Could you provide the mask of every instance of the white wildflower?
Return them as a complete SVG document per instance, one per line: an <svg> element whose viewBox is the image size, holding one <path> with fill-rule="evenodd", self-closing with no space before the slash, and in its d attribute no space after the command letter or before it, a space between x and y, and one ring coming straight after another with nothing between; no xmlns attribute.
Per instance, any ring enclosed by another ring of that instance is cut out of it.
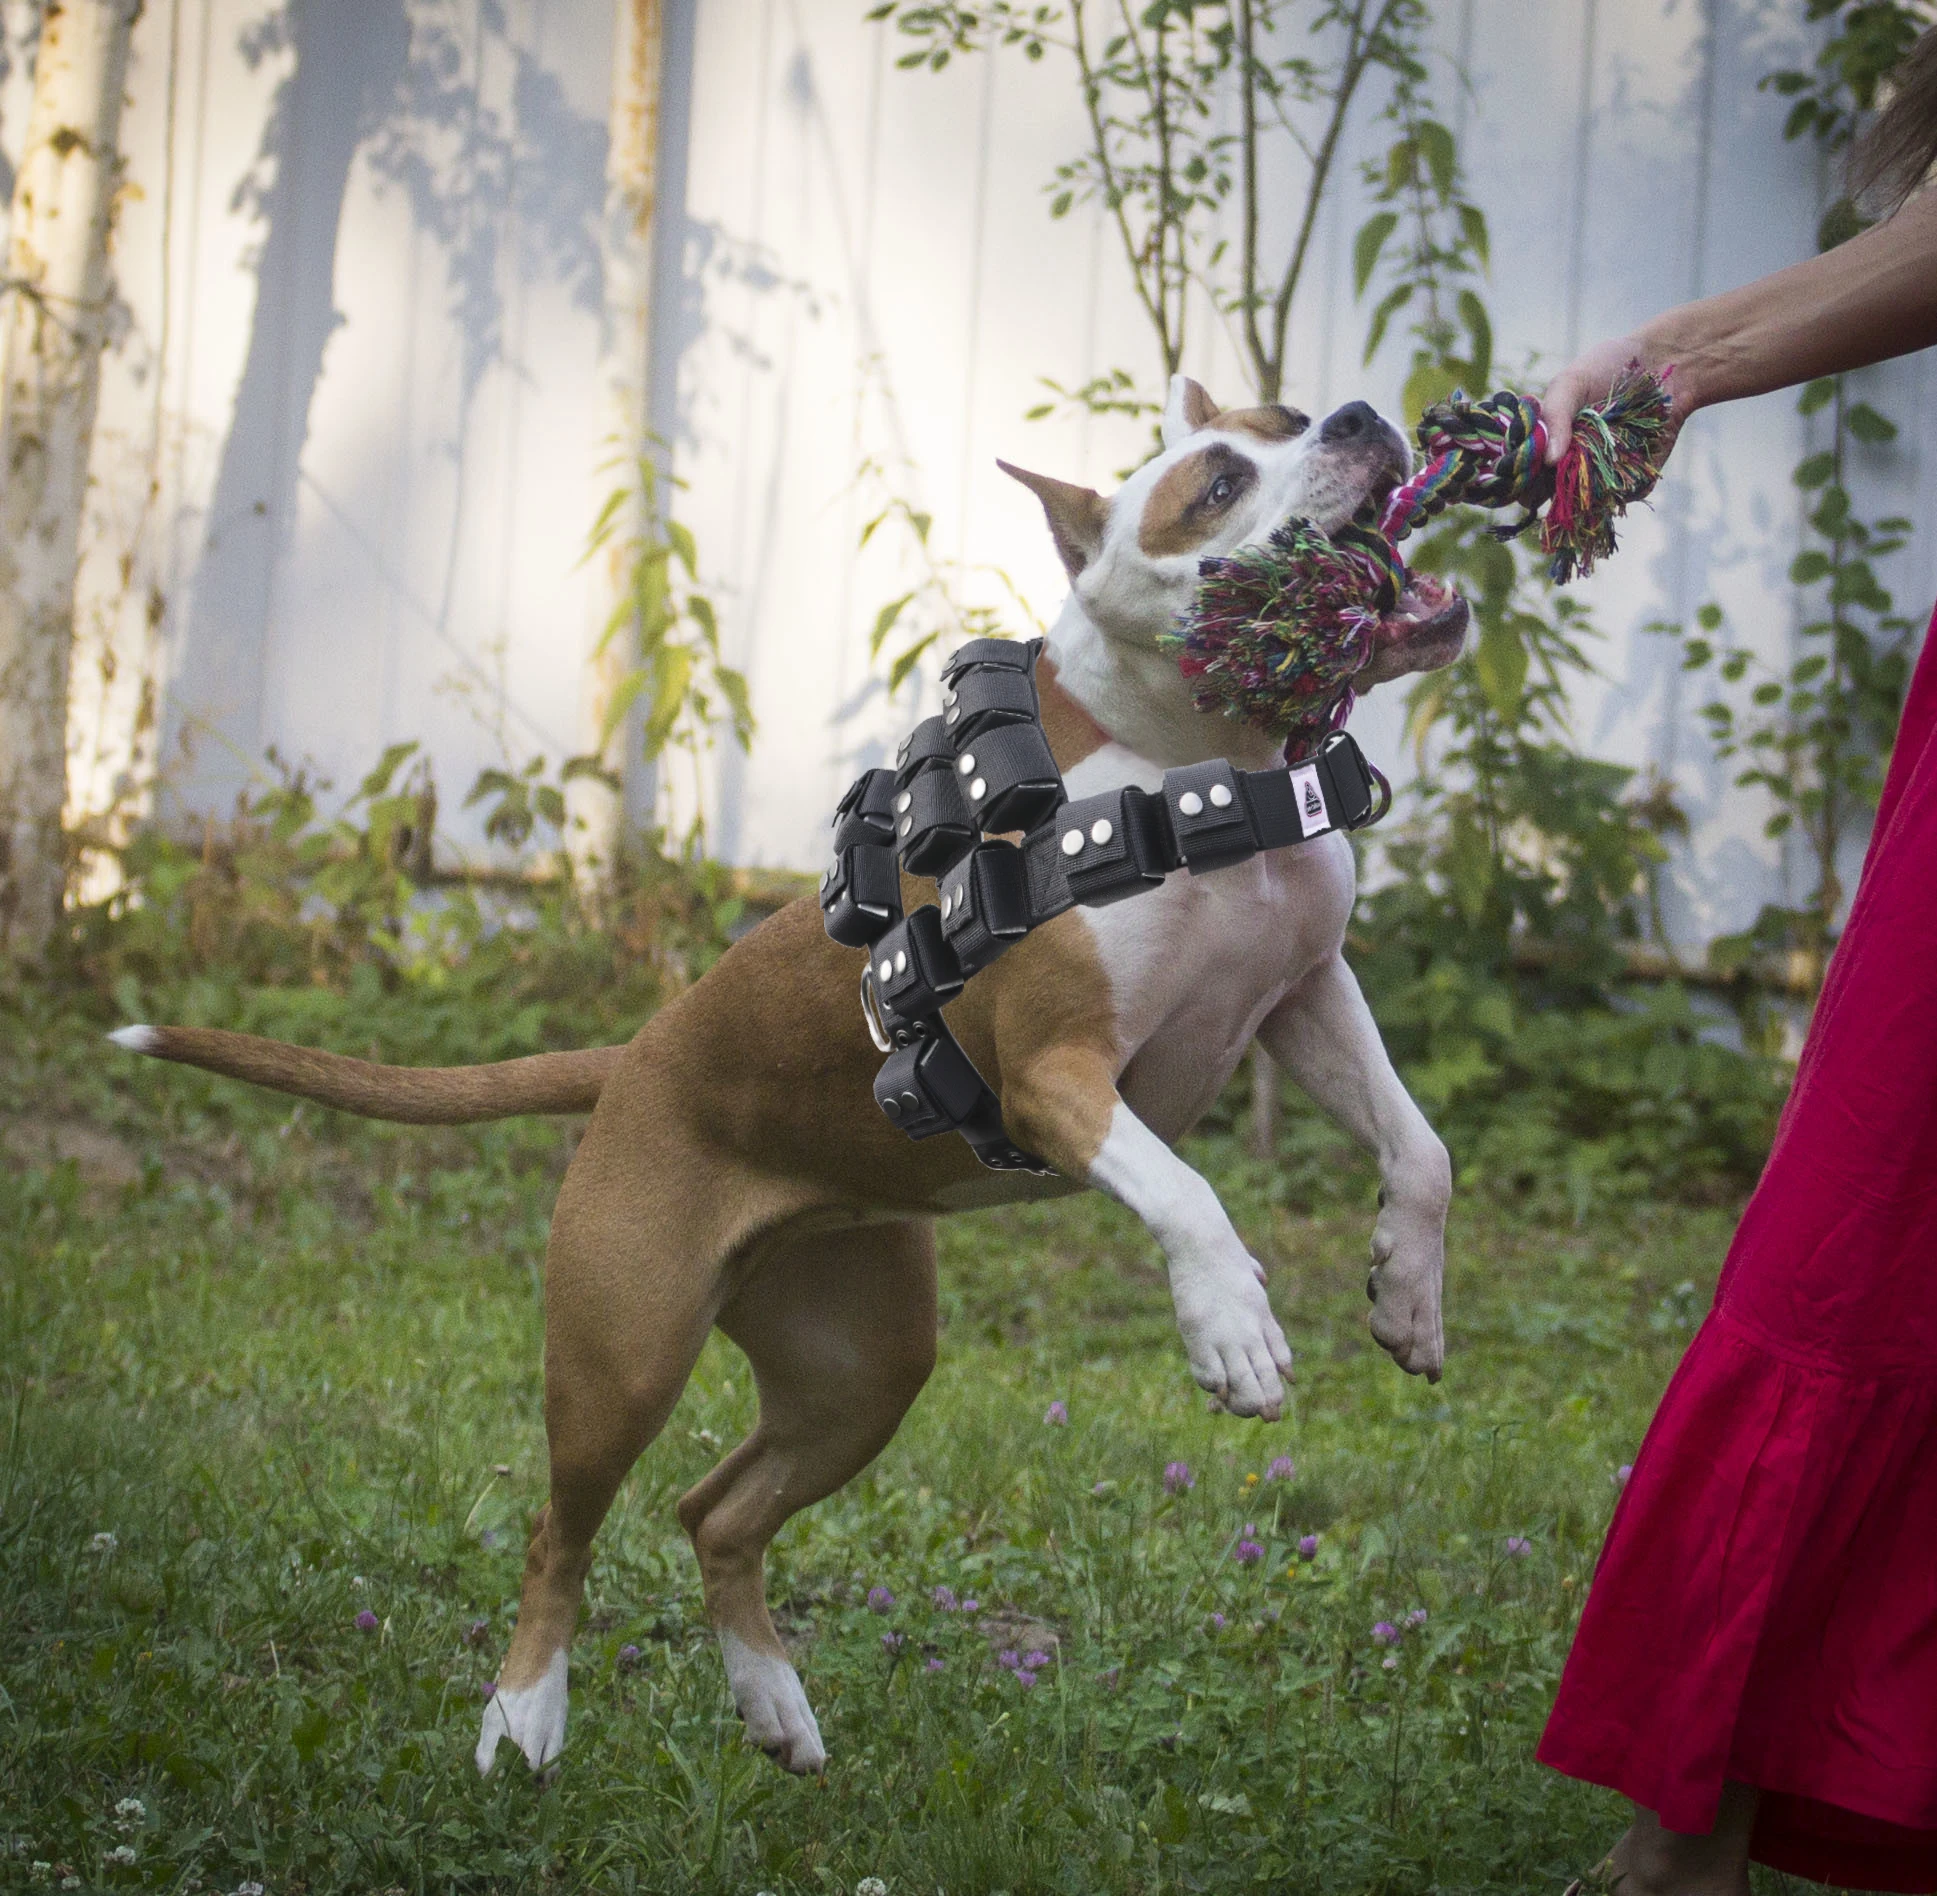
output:
<svg viewBox="0 0 1937 1896"><path fill-rule="evenodd" d="M862 1879L855 1887L854 1896L888 1896L887 1885L883 1879L871 1876Z"/></svg>
<svg viewBox="0 0 1937 1896"><path fill-rule="evenodd" d="M118 1547L118 1537L111 1531L102 1531L94 1534L89 1543L89 1551L97 1555L104 1556L111 1555Z"/></svg>
<svg viewBox="0 0 1937 1896"><path fill-rule="evenodd" d="M146 1819L147 1813L145 1806L138 1798L128 1797L118 1801L114 1807L114 1814L119 1827L127 1828Z"/></svg>
<svg viewBox="0 0 1937 1896"><path fill-rule="evenodd" d="M122 1843L106 1853L106 1861L112 1864L130 1866L136 1862L136 1852L132 1846Z"/></svg>

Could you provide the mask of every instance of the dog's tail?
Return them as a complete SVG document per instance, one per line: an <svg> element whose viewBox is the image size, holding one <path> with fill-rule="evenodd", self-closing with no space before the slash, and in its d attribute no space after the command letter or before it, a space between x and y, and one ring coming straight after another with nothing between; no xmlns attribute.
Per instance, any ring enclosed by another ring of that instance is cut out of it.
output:
<svg viewBox="0 0 1937 1896"><path fill-rule="evenodd" d="M420 1068L390 1066L292 1045L244 1033L187 1027L136 1025L115 1030L108 1038L127 1050L190 1065L373 1119L423 1124L475 1123L524 1115L591 1112L624 1049L621 1045L542 1054L475 1066Z"/></svg>

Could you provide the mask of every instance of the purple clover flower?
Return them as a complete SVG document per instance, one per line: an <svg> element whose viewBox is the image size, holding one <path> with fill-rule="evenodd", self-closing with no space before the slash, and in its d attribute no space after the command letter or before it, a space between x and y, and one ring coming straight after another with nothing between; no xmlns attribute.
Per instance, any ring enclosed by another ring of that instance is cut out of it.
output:
<svg viewBox="0 0 1937 1896"><path fill-rule="evenodd" d="M960 1610L965 1615L971 1615L979 1611L979 1601L973 1597L966 1597L961 1601Z"/></svg>
<svg viewBox="0 0 1937 1896"><path fill-rule="evenodd" d="M1224 1630L1227 1624L1226 1616L1219 1612L1213 1612L1210 1616L1209 1624L1212 1631L1217 1632Z"/></svg>
<svg viewBox="0 0 1937 1896"><path fill-rule="evenodd" d="M1053 1663L1052 1654L1039 1649L1033 1649L1022 1656L1021 1663L1023 1668L1032 1671L1041 1671Z"/></svg>
<svg viewBox="0 0 1937 1896"><path fill-rule="evenodd" d="M881 1635L881 1643L885 1652L892 1657L899 1655L906 1645L906 1636L898 1632L891 1631Z"/></svg>
<svg viewBox="0 0 1937 1896"><path fill-rule="evenodd" d="M497 1689L495 1682L487 1681L482 1688L482 1697L487 1702L494 1697Z"/></svg>
<svg viewBox="0 0 1937 1896"><path fill-rule="evenodd" d="M627 1643L620 1647L616 1656L618 1665L621 1670L628 1670L637 1665L640 1655L640 1650L635 1644Z"/></svg>
<svg viewBox="0 0 1937 1896"><path fill-rule="evenodd" d="M1371 1637L1375 1644L1386 1646L1398 1645L1403 1636L1401 1630L1389 1621L1381 1620L1375 1624L1371 1630Z"/></svg>
<svg viewBox="0 0 1937 1896"><path fill-rule="evenodd" d="M366 1634L377 1631L380 1625L379 1617L371 1610L367 1608L358 1611L353 1623L358 1630Z"/></svg>
<svg viewBox="0 0 1937 1896"><path fill-rule="evenodd" d="M1177 1495L1194 1488L1196 1484L1195 1476L1186 1462L1179 1460L1168 1463L1163 1471L1162 1484L1167 1493Z"/></svg>
<svg viewBox="0 0 1937 1896"><path fill-rule="evenodd" d="M926 1660L924 1670L929 1673L938 1673L944 1670L944 1660L938 1656L931 1656Z"/></svg>
<svg viewBox="0 0 1937 1896"><path fill-rule="evenodd" d="M1532 1542L1523 1536L1508 1536L1504 1543L1504 1550L1510 1558L1525 1558L1532 1553Z"/></svg>
<svg viewBox="0 0 1937 1896"><path fill-rule="evenodd" d="M1315 1534L1308 1534L1300 1538L1297 1549L1300 1558L1308 1561L1316 1557L1319 1547L1319 1536Z"/></svg>
<svg viewBox="0 0 1937 1896"><path fill-rule="evenodd" d="M1254 1565L1263 1559L1265 1549L1255 1538L1256 1530L1255 1523L1247 1523L1232 1553L1232 1558L1245 1567Z"/></svg>
<svg viewBox="0 0 1937 1896"><path fill-rule="evenodd" d="M895 1597L885 1585L875 1585L869 1591L866 1597L866 1604L871 1611L877 1614L885 1614L891 1611L895 1604Z"/></svg>
<svg viewBox="0 0 1937 1896"><path fill-rule="evenodd" d="M931 1590L931 1603L938 1612L954 1612L959 1610L960 1602L953 1589L945 1584L938 1584Z"/></svg>
<svg viewBox="0 0 1937 1896"><path fill-rule="evenodd" d="M997 1664L1002 1668L1013 1671L1019 1669L1021 1665L1021 1659L1017 1652L1012 1649L1004 1649L997 1654Z"/></svg>
<svg viewBox="0 0 1937 1896"><path fill-rule="evenodd" d="M1426 1624L1429 1617L1427 1609L1423 1607L1415 1607L1406 1616L1405 1623L1406 1627L1416 1627Z"/></svg>
<svg viewBox="0 0 1937 1896"><path fill-rule="evenodd" d="M1037 1676L1035 1672L1025 1667L1017 1669L1015 1675L1018 1685L1024 1689L1031 1689L1037 1684Z"/></svg>
<svg viewBox="0 0 1937 1896"><path fill-rule="evenodd" d="M1265 1481L1270 1482L1288 1482L1295 1479L1296 1471L1295 1465L1290 1457L1281 1455L1271 1460L1265 1472Z"/></svg>
<svg viewBox="0 0 1937 1896"><path fill-rule="evenodd" d="M1066 1426L1070 1420L1065 1402L1059 1399L1051 1402L1044 1413L1043 1420L1044 1424L1050 1426Z"/></svg>

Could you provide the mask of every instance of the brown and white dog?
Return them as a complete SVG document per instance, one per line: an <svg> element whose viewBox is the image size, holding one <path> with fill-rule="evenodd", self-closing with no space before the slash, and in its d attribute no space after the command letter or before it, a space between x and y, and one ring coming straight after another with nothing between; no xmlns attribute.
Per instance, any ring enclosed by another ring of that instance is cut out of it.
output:
<svg viewBox="0 0 1937 1896"><path fill-rule="evenodd" d="M1099 1187L1133 1209L1162 1248L1192 1376L1233 1414L1277 1418L1292 1357L1253 1260L1209 1185L1171 1148L1216 1098L1254 1037L1379 1164L1383 1192L1372 1240L1371 1333L1404 1370L1437 1379L1443 1358L1439 1295L1450 1175L1445 1151L1396 1076L1340 948L1356 890L1351 845L1337 834L1042 926L970 983L946 1018L1000 1098L1009 1136L1056 1168L1057 1178L986 1171L959 1137L910 1143L873 1104L878 1061L857 1002L858 953L828 940L815 902L799 900L759 927L624 1045L447 1071L388 1068L212 1030L123 1028L119 1043L375 1117L451 1124L535 1112L592 1111L554 1210L546 1273L545 1398L551 1493L530 1537L518 1621L476 1752L483 1771L508 1736L536 1769L549 1765L566 1737L567 1658L596 1534L623 1478L667 1418L716 1325L750 1358L761 1407L754 1431L679 1502L735 1699L750 1738L794 1772L819 1771L826 1756L814 1717L764 1603L764 1553L782 1522L850 1480L885 1446L930 1373L937 1349L933 1218L956 1209ZM1041 668L1045 727L1073 798L1131 782L1155 790L1164 768L1222 756L1247 769L1271 765L1278 747L1262 733L1195 710L1175 664L1154 642L1190 597L1200 557L1258 541L1294 512L1334 528L1405 475L1404 440L1364 402L1344 406L1318 427L1283 406L1220 412L1198 385L1177 377L1163 422L1163 449L1112 497L1012 469L1040 498L1072 584ZM1463 647L1467 608L1454 594L1422 581L1384 626L1358 687L1451 662Z"/></svg>

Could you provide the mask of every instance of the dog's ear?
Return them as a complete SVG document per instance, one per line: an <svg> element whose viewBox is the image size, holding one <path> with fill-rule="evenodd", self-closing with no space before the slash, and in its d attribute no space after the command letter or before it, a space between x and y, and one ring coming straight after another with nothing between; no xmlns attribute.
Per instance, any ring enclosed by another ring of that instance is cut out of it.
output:
<svg viewBox="0 0 1937 1896"><path fill-rule="evenodd" d="M1189 377L1179 373L1172 377L1161 425L1161 436L1164 447L1169 449L1215 420L1221 411L1204 387Z"/></svg>
<svg viewBox="0 0 1937 1896"><path fill-rule="evenodd" d="M1031 490L1042 503L1053 541L1072 582L1100 552L1108 516L1108 503L1093 489L1080 487L997 460L998 468Z"/></svg>

